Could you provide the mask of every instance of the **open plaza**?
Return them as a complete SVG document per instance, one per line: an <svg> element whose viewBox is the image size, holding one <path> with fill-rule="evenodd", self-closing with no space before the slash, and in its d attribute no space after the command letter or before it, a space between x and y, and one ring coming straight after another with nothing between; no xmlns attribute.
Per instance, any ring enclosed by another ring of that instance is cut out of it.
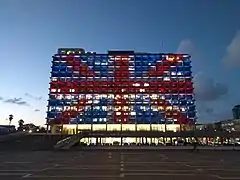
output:
<svg viewBox="0 0 240 180"><path fill-rule="evenodd" d="M39 151L3 152L0 153L0 179L9 180L18 180L22 179L31 180L37 179L50 180L67 180L84 179L93 180L114 180L121 179L126 180L135 179L144 180L149 179L153 180L157 179L168 180L188 180L193 179L198 180L202 179L213 180L221 180L240 179L240 168L239 151L210 151L202 150L194 152L191 150L157 150L159 151L147 150L89 150L87 151L67 151L69 152Z"/></svg>

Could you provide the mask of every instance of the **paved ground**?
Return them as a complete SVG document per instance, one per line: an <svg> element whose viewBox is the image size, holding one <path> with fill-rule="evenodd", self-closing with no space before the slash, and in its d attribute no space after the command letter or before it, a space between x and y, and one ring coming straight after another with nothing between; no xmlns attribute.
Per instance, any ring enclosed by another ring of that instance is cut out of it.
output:
<svg viewBox="0 0 240 180"><path fill-rule="evenodd" d="M92 180L145 180L201 180L227 180L229 179L240 180L240 151L206 151L192 152L184 150L160 151L146 151L140 150L116 151L104 150L106 151L94 150L90 151L78 151L56 152L44 151L0 152L0 180L17 180L21 179L32 180L36 179L47 180L73 180L77 179Z"/></svg>

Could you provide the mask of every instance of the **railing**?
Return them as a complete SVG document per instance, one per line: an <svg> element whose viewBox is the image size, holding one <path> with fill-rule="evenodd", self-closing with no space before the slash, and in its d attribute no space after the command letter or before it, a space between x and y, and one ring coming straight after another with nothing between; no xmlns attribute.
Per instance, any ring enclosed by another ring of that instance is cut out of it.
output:
<svg viewBox="0 0 240 180"><path fill-rule="evenodd" d="M234 132L230 133L226 132L204 131L192 131L172 132L165 132L151 131L153 132L145 131L81 131L80 133L71 136L59 141L54 147L56 149L60 149L65 150L69 149L74 145L80 142L81 138L88 137L147 137L151 138L164 137L177 137L186 138L190 137L194 138L211 137L235 138L240 138L240 132Z"/></svg>
<svg viewBox="0 0 240 180"><path fill-rule="evenodd" d="M80 139L87 135L87 132L85 131L83 132L81 132L78 134L73 135L59 141L57 143L54 147L55 149L62 150L67 150L69 149L76 144L80 142Z"/></svg>

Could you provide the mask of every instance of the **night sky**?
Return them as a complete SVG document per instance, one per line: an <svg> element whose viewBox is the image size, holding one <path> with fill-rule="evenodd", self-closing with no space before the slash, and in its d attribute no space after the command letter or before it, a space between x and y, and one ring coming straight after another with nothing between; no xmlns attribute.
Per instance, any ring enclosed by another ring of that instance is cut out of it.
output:
<svg viewBox="0 0 240 180"><path fill-rule="evenodd" d="M51 61L51 56L61 47L79 47L89 51L94 51L103 53L110 49L131 50L149 52L173 52L190 53L192 57L195 90L199 122L212 122L225 119L232 118L231 110L234 105L240 103L239 89L240 67L240 0L234 0L107 0L0 0L0 52L1 60L0 83L0 124L6 124L9 113L14 115L13 125L20 119L37 124L45 124Z"/></svg>

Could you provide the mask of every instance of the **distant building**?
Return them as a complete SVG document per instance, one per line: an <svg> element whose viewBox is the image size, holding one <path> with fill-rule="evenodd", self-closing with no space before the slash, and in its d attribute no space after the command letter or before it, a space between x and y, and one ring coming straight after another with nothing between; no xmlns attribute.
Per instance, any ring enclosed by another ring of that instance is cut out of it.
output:
<svg viewBox="0 0 240 180"><path fill-rule="evenodd" d="M233 115L233 119L240 119L240 105L235 105L232 110Z"/></svg>
<svg viewBox="0 0 240 180"><path fill-rule="evenodd" d="M240 119L233 119L229 120L221 121L221 126L223 130L228 131L240 131Z"/></svg>
<svg viewBox="0 0 240 180"><path fill-rule="evenodd" d="M14 125L0 125L0 135L2 135L12 133L16 131L16 129Z"/></svg>
<svg viewBox="0 0 240 180"><path fill-rule="evenodd" d="M225 120L213 123L212 126L215 131L240 131L240 119L228 119L230 120ZM208 129L210 128L206 129L204 130L210 130Z"/></svg>

